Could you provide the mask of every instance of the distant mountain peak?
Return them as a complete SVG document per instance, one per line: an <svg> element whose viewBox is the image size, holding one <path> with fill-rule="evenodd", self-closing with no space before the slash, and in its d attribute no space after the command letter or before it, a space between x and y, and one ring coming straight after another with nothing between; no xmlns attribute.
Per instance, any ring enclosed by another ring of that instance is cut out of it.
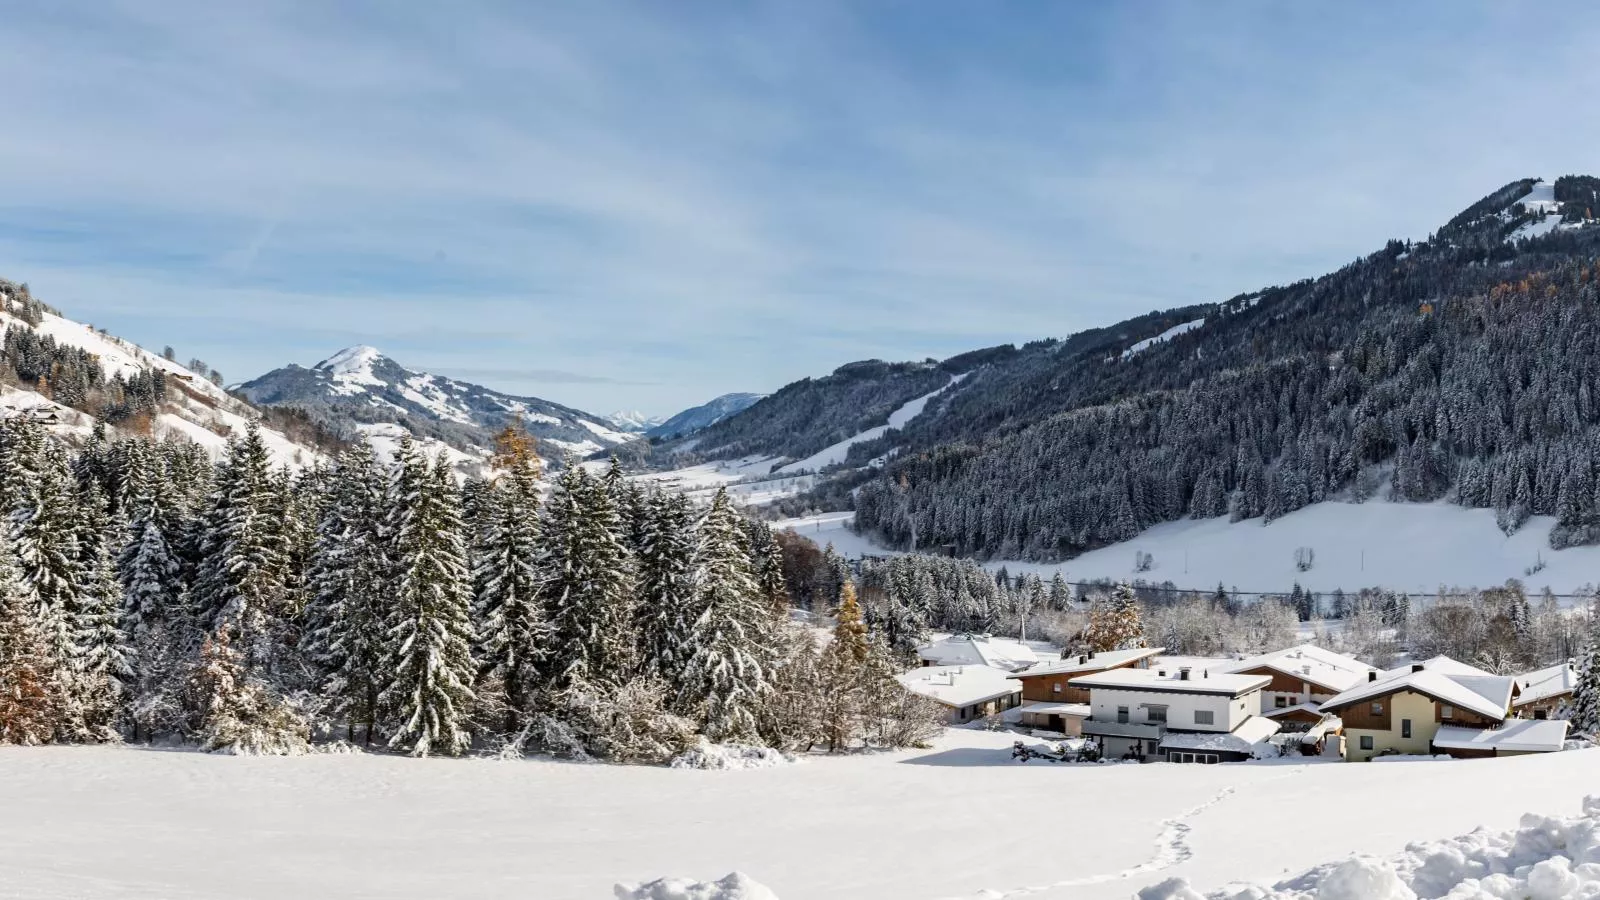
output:
<svg viewBox="0 0 1600 900"><path fill-rule="evenodd" d="M339 351L309 369L287 365L239 386L239 392L258 404L296 407L346 431L363 433L375 447L396 440L397 428L418 437L436 440L471 458L483 458L493 446L493 435L513 416L520 417L551 459L570 454L583 456L630 441L636 435L617 431L600 424L608 419L535 397L512 396L485 387L407 368L371 345L354 345Z"/></svg>
<svg viewBox="0 0 1600 900"><path fill-rule="evenodd" d="M356 371L369 370L374 362L384 356L378 348L368 345L356 345L344 349L317 364L313 368L335 374L343 374Z"/></svg>

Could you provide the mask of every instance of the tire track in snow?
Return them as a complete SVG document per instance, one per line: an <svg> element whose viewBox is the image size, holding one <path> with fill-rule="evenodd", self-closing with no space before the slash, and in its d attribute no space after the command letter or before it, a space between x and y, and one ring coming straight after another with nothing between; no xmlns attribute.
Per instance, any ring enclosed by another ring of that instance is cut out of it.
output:
<svg viewBox="0 0 1600 900"><path fill-rule="evenodd" d="M1117 881L1171 868L1193 857L1193 851L1187 841L1192 829L1189 820L1221 802L1236 791L1236 786L1228 786L1200 805L1161 822L1162 827L1155 840L1156 851L1148 860L1131 868L1112 873L1105 873L1044 884L1004 890L985 889L974 895L975 900L1004 900L1072 887L1079 887Z"/></svg>

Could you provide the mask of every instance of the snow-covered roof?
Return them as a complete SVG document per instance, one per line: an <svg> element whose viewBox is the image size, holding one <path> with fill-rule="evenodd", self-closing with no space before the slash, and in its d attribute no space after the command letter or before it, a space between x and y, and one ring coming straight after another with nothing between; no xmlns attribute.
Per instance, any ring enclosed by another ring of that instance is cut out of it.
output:
<svg viewBox="0 0 1600 900"><path fill-rule="evenodd" d="M1077 677L1072 682L1076 687L1134 690L1171 693L1221 694L1237 695L1259 689L1271 683L1271 676L1257 675L1213 674L1205 672L1190 672L1188 679L1181 678L1181 670L1129 669L1117 669Z"/></svg>
<svg viewBox="0 0 1600 900"><path fill-rule="evenodd" d="M1440 748L1539 752L1554 752L1562 749L1567 735L1569 724L1566 720L1545 720L1515 719L1493 729L1479 729L1457 726L1440 726L1433 740L1433 745Z"/></svg>
<svg viewBox="0 0 1600 900"><path fill-rule="evenodd" d="M1568 661L1515 677L1520 693L1513 705L1518 707L1573 693L1577 682L1577 673L1571 662Z"/></svg>
<svg viewBox="0 0 1600 900"><path fill-rule="evenodd" d="M1212 672L1236 673L1265 668L1304 680L1333 692L1345 691L1363 681L1374 668L1351 657L1307 643L1210 668Z"/></svg>
<svg viewBox="0 0 1600 900"><path fill-rule="evenodd" d="M1110 651L1084 656L1072 656L1058 661L1041 663L1018 673L1014 677L1031 677L1039 675L1048 675L1098 672L1133 664L1160 654L1165 649L1160 647Z"/></svg>
<svg viewBox="0 0 1600 900"><path fill-rule="evenodd" d="M1403 691L1409 691L1431 697L1439 702L1464 709L1492 719L1504 719L1515 687L1514 678L1485 674L1455 674L1452 670L1457 666L1472 672L1483 672L1464 664L1446 665L1455 661L1440 657L1444 662L1428 668L1426 663L1417 665L1423 668L1406 668L1394 670L1376 680L1364 682L1325 701L1322 710L1335 711L1365 700Z"/></svg>
<svg viewBox="0 0 1600 900"><path fill-rule="evenodd" d="M959 665L955 666L933 666L917 668L896 677L910 691L952 707L962 707L1014 694L1020 693L1020 685L1007 679L1008 672L1002 669L979 665Z"/></svg>
<svg viewBox="0 0 1600 900"><path fill-rule="evenodd" d="M1200 732L1168 733L1161 742L1160 746L1166 749L1233 752L1240 753L1250 753L1256 744L1266 740L1280 730L1280 724L1260 716L1252 716L1244 721L1231 733L1220 732L1208 733Z"/></svg>
<svg viewBox="0 0 1600 900"><path fill-rule="evenodd" d="M1484 676L1491 676L1495 674L1488 671L1443 655L1439 655L1419 663L1415 662L1388 670L1379 678L1402 675L1412 671L1416 665L1421 665L1425 671L1432 671L1447 675Z"/></svg>
<svg viewBox="0 0 1600 900"><path fill-rule="evenodd" d="M1015 671L1034 666L1039 660L1033 649L1017 641L980 634L958 634L924 645L918 649L918 657L937 666L966 665L979 665Z"/></svg>

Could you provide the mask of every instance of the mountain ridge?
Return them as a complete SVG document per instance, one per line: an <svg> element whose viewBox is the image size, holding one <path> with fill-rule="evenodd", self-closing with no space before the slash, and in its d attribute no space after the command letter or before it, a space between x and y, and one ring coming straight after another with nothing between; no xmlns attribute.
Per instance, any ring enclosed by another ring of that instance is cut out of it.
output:
<svg viewBox="0 0 1600 900"><path fill-rule="evenodd" d="M374 346L359 344L342 349L311 367L289 364L237 385L235 391L259 406L300 408L315 419L369 438L395 439L394 427L453 449L463 462L484 458L492 448L494 434L518 417L549 459L556 460L568 455L585 456L627 443L637 436L614 429L604 417L536 397L512 395L479 385L405 367Z"/></svg>

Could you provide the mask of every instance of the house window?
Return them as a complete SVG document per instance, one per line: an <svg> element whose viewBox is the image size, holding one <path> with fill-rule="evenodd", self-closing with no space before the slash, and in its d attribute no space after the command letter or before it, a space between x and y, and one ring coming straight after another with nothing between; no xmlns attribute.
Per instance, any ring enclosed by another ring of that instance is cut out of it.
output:
<svg viewBox="0 0 1600 900"><path fill-rule="evenodd" d="M1121 724L1125 724L1129 723L1129 708L1125 706L1119 706L1117 709L1117 723Z"/></svg>
<svg viewBox="0 0 1600 900"><path fill-rule="evenodd" d="M1361 736L1359 741L1360 749L1366 751L1374 750L1374 740L1372 736L1368 735Z"/></svg>
<svg viewBox="0 0 1600 900"><path fill-rule="evenodd" d="M1196 710L1194 716L1195 725L1210 725L1214 724L1214 715L1212 711L1208 710Z"/></svg>
<svg viewBox="0 0 1600 900"><path fill-rule="evenodd" d="M1275 706L1280 709L1288 707L1288 698L1280 695L1275 698Z"/></svg>
<svg viewBox="0 0 1600 900"><path fill-rule="evenodd" d="M1409 739L1412 735L1412 724L1410 719L1401 719L1401 737Z"/></svg>
<svg viewBox="0 0 1600 900"><path fill-rule="evenodd" d="M1383 715L1383 704L1378 701L1373 701L1370 706L1371 713L1374 715Z"/></svg>
<svg viewBox="0 0 1600 900"><path fill-rule="evenodd" d="M1168 720L1167 714L1168 708L1163 705L1153 705L1147 707L1147 721L1151 723L1165 724Z"/></svg>
<svg viewBox="0 0 1600 900"><path fill-rule="evenodd" d="M1533 715L1535 720L1544 720L1548 718L1548 710L1540 709L1534 711Z"/></svg>
<svg viewBox="0 0 1600 900"><path fill-rule="evenodd" d="M1441 705L1441 719L1452 719L1454 716L1453 706L1449 705Z"/></svg>
<svg viewBox="0 0 1600 900"><path fill-rule="evenodd" d="M1051 685L1053 695L1054 694L1060 694L1062 690L1062 686L1060 682L1056 682Z"/></svg>

